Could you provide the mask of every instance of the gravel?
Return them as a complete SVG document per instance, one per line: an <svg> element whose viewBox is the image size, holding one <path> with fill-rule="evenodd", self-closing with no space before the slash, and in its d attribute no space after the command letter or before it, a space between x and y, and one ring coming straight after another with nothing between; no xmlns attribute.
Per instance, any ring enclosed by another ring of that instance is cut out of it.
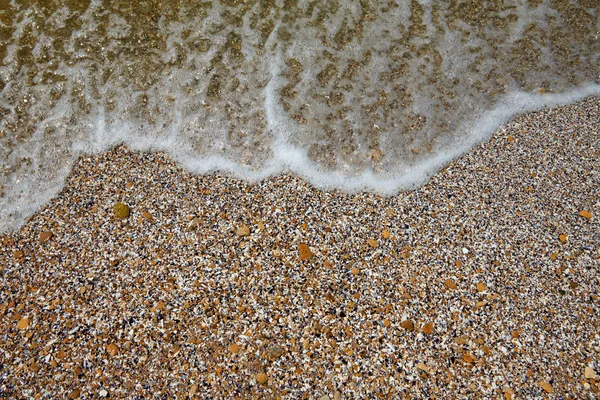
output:
<svg viewBox="0 0 600 400"><path fill-rule="evenodd" d="M574 105L523 115L498 130L491 139L438 172L426 186L391 197L317 190L296 176L280 175L254 185L218 174L198 176L188 173L162 153L135 153L122 146L100 156L80 158L61 193L17 231L0 237L0 397L17 398L256 398L473 398L597 397L600 389L599 285L600 281L600 101L594 97Z"/></svg>

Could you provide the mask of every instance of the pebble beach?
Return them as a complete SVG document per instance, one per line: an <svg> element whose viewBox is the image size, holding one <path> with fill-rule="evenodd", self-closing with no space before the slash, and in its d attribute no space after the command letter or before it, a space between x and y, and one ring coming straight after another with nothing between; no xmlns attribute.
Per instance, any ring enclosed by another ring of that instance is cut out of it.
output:
<svg viewBox="0 0 600 400"><path fill-rule="evenodd" d="M521 115L496 131L493 137L436 173L425 186L390 197L317 190L298 177L284 174L252 184L219 174L201 176L190 174L163 153L136 153L122 146L104 154L79 158L62 191L18 230L0 236L0 398L73 399L120 398L143 399L231 399L488 398L493 399L598 398L600 386L600 99L590 98L577 104Z"/></svg>

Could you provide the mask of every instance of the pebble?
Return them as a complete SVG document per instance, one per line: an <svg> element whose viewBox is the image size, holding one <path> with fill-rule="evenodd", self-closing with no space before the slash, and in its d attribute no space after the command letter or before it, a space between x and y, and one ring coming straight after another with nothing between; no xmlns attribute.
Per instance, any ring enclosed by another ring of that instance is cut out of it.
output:
<svg viewBox="0 0 600 400"><path fill-rule="evenodd" d="M117 356L119 353L119 347L115 344L114 343L112 344L107 345L106 349L108 353L111 357Z"/></svg>
<svg viewBox="0 0 600 400"><path fill-rule="evenodd" d="M591 219L592 215L592 213L588 211L584 210L581 210L579 213L580 216L587 219Z"/></svg>
<svg viewBox="0 0 600 400"><path fill-rule="evenodd" d="M129 217L130 213L130 207L123 203L116 203L114 207L114 212L115 218L120 219L125 219Z"/></svg>
<svg viewBox="0 0 600 400"><path fill-rule="evenodd" d="M457 286L453 279L447 279L444 284L445 287L450 290L456 290L457 288Z"/></svg>
<svg viewBox="0 0 600 400"><path fill-rule="evenodd" d="M312 257L312 253L308 245L304 243L300 243L298 246L299 257L301 261L305 261L310 259Z"/></svg>
<svg viewBox="0 0 600 400"><path fill-rule="evenodd" d="M46 242L52 238L53 234L52 232L48 231L42 231L40 234L39 238L39 242L42 244Z"/></svg>
<svg viewBox="0 0 600 400"><path fill-rule="evenodd" d="M236 235L241 237L245 237L250 235L250 228L246 225L240 225L236 230Z"/></svg>
<svg viewBox="0 0 600 400"><path fill-rule="evenodd" d="M401 322L401 327L407 330L412 331L414 328L414 323L410 320L405 320Z"/></svg>
<svg viewBox="0 0 600 400"><path fill-rule="evenodd" d="M584 375L586 379L597 379L596 373L594 369L588 366L586 366L584 370Z"/></svg>
<svg viewBox="0 0 600 400"><path fill-rule="evenodd" d="M239 345L238 345L234 343L230 345L228 349L230 353L235 354L237 354L239 351L240 350Z"/></svg>
<svg viewBox="0 0 600 400"><path fill-rule="evenodd" d="M256 375L256 381L260 384L265 384L268 380L268 376L264 373L260 373Z"/></svg>
<svg viewBox="0 0 600 400"><path fill-rule="evenodd" d="M545 381L542 381L541 380L540 385L544 391L550 394L552 393L553 389L552 385L549 383Z"/></svg>
<svg viewBox="0 0 600 400"><path fill-rule="evenodd" d="M30 321L28 317L24 317L20 319L17 325L17 328L21 330L26 330L29 325Z"/></svg>
<svg viewBox="0 0 600 400"><path fill-rule="evenodd" d="M423 326L422 330L424 334L429 335L433 334L434 330L433 324L432 323L428 323Z"/></svg>
<svg viewBox="0 0 600 400"><path fill-rule="evenodd" d="M356 267L353 267L351 271L352 274L354 275L358 275L360 273L360 269Z"/></svg>
<svg viewBox="0 0 600 400"><path fill-rule="evenodd" d="M567 242L567 236L563 234L559 235L559 238L560 242L565 243Z"/></svg>
<svg viewBox="0 0 600 400"><path fill-rule="evenodd" d="M99 397L105 398L108 397L108 391L105 389L101 389L98 393Z"/></svg>

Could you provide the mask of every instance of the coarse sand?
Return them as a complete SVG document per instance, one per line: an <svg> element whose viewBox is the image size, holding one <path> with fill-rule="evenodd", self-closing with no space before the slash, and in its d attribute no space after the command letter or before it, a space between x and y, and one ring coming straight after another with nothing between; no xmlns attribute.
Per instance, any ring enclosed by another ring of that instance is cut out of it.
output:
<svg viewBox="0 0 600 400"><path fill-rule="evenodd" d="M523 115L504 126L489 140L438 172L425 186L390 197L317 190L299 178L283 174L254 185L221 175L198 176L188 173L162 153L138 154L121 146L100 156L80 157L60 194L15 232L0 236L0 398L122 398L143 399L226 398L286 399L423 398L593 398L599 396L600 384L600 99L591 98L577 104Z"/></svg>

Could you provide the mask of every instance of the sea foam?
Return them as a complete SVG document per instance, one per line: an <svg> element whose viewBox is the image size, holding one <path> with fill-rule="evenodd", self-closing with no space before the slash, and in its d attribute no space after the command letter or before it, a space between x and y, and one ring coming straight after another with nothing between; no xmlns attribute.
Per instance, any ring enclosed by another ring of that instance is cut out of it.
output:
<svg viewBox="0 0 600 400"><path fill-rule="evenodd" d="M0 40L0 232L15 229L59 192L76 159L83 154L98 154L122 143L138 151L165 151L189 170L201 174L217 171L253 182L284 172L300 175L318 188L391 195L421 185L443 166L491 136L496 129L516 115L600 95L600 42L597 37L598 4L568 0L569 7L554 8L551 1L532 2L512 0L498 4L451 4L441 1L353 1L341 2L271 1L191 1L179 7L166 0L156 8L137 8L95 0L88 4L55 2L22 5L12 2L0 21L4 33Z"/></svg>

